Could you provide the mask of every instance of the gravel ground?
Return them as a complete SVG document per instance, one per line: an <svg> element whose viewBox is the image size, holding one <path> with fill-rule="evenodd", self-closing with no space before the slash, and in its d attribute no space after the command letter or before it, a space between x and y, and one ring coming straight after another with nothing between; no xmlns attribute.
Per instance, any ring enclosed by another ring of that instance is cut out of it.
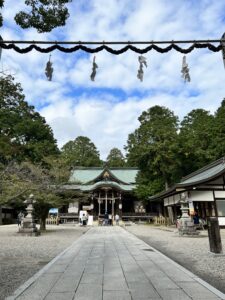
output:
<svg viewBox="0 0 225 300"><path fill-rule="evenodd" d="M57 226L53 225L47 226L47 231L38 237L29 237L19 236L17 233L17 225L9 225L5 226L0 226L0 300L4 299L11 294L21 285L57 255L69 246L80 236L87 230L87 228L71 225L63 225Z"/></svg>
<svg viewBox="0 0 225 300"><path fill-rule="evenodd" d="M130 232L134 234L147 243L183 266L221 291L225 294L225 256L218 256L214 255L209 252L209 244L207 230L201 231L200 235L192 237L184 236L180 237L178 234L177 229L173 228L160 227L156 227L148 225L132 225L125 228ZM221 229L221 235L224 252L225 254L225 229Z"/></svg>
<svg viewBox="0 0 225 300"><path fill-rule="evenodd" d="M47 227L47 232L38 237L24 237L17 234L17 225L10 225L8 226L0 226L0 300L13 293L16 288L17 288L33 275L58 254L69 246L88 229L71 225L64 225L56 226L52 225ZM225 293L225 256L215 256L209 253L209 245L207 231L202 231L198 237L179 236L176 229L172 228L158 227L147 225L133 225L125 227L126 229L166 255L185 267L218 289ZM221 232L223 247L225 250L225 228Z"/></svg>

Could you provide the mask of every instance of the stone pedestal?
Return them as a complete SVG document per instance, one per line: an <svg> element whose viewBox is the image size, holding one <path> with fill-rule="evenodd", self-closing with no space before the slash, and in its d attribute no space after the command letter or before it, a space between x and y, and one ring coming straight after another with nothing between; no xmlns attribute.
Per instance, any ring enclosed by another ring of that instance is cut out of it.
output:
<svg viewBox="0 0 225 300"><path fill-rule="evenodd" d="M222 252L222 245L220 231L218 220L218 218L216 217L209 217L208 220L208 234L209 238L210 252L218 254L221 254Z"/></svg>
<svg viewBox="0 0 225 300"><path fill-rule="evenodd" d="M33 203L35 203L34 198L33 200L33 195L30 195L28 199L23 202L27 204L27 206L26 211L27 209L27 215L23 220L21 227L19 229L18 233L22 235L29 236L36 236L40 235L40 231L37 229L33 216Z"/></svg>
<svg viewBox="0 0 225 300"><path fill-rule="evenodd" d="M178 232L179 230L179 235L185 235L183 234L192 235L196 235L200 233L196 231L196 226L195 228L194 223L193 221L189 215L188 213L189 211L189 206L187 201L186 200L182 200L181 202L180 200L181 206L182 215L179 221Z"/></svg>

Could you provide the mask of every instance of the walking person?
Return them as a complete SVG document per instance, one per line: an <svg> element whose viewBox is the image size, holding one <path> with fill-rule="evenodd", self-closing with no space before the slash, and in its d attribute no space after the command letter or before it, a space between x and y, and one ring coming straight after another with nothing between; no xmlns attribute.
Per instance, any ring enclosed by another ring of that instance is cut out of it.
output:
<svg viewBox="0 0 225 300"><path fill-rule="evenodd" d="M22 224L23 218L24 218L24 214L21 212L20 212L17 217L17 224L19 228Z"/></svg>
<svg viewBox="0 0 225 300"><path fill-rule="evenodd" d="M110 213L108 217L109 218L108 222L109 220L109 225L112 226L112 215Z"/></svg>
<svg viewBox="0 0 225 300"><path fill-rule="evenodd" d="M81 219L82 222L82 226L86 226L87 224L87 217L84 213Z"/></svg>
<svg viewBox="0 0 225 300"><path fill-rule="evenodd" d="M119 215L117 213L115 216L116 225L119 225Z"/></svg>
<svg viewBox="0 0 225 300"><path fill-rule="evenodd" d="M104 220L104 225L107 226L108 225L109 217L108 213L106 212L105 211Z"/></svg>

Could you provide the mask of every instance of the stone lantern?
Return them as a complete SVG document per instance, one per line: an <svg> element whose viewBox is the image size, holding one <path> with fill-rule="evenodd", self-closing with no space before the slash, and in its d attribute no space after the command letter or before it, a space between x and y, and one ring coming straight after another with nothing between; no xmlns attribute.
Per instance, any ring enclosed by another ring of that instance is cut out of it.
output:
<svg viewBox="0 0 225 300"><path fill-rule="evenodd" d="M24 203L27 204L27 209L26 207L27 215L23 220L21 228L19 228L19 233L23 235L32 236L36 236L40 235L40 232L36 226L33 215L33 209L34 211L33 205L35 202L33 194L31 194L28 199L25 200Z"/></svg>
<svg viewBox="0 0 225 300"><path fill-rule="evenodd" d="M182 216L181 217L179 220L178 231L179 231L179 235L187 234L190 235L195 235L200 233L196 231L196 228L192 219L189 215L188 213L189 211L189 205L187 197L188 196L184 193L182 193L181 196L181 200L180 200Z"/></svg>

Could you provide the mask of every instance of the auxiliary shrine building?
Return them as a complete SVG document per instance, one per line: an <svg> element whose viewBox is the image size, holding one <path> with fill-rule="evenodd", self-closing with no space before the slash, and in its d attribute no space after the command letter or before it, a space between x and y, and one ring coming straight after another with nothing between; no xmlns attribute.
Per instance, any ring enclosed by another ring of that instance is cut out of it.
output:
<svg viewBox="0 0 225 300"><path fill-rule="evenodd" d="M85 210L96 219L100 216L102 216L106 213L114 215L118 214L123 219L146 218L148 215L142 203L138 201L134 194L134 190L136 185L136 177L138 172L138 168L120 168L98 167L87 168L85 167L77 167L72 171L69 184L62 187L67 190L75 190L84 193L86 200L80 200L78 199L69 205L67 217L78 214L80 210ZM66 214L61 214L61 218L65 215L66 218Z"/></svg>

